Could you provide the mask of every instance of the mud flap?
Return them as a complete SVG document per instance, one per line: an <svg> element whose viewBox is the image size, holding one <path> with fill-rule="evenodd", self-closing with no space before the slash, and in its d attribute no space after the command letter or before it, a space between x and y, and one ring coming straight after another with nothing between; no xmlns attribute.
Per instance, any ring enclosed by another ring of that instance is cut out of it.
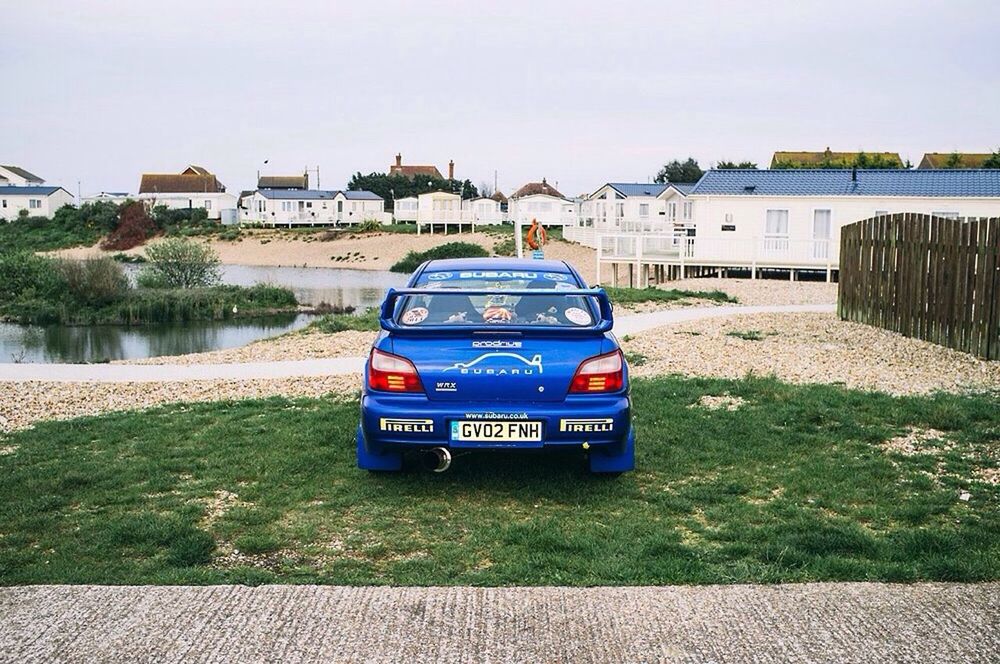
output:
<svg viewBox="0 0 1000 664"><path fill-rule="evenodd" d="M589 453L589 468L592 473L620 473L634 470L635 442L635 434L634 427L630 427L629 433L625 442L621 447L612 447L606 450L592 448Z"/></svg>
<svg viewBox="0 0 1000 664"><path fill-rule="evenodd" d="M357 464L360 469L375 471L398 471L402 469L402 452L386 453L378 453L369 449L363 434L362 426L358 426L356 435L357 457Z"/></svg>

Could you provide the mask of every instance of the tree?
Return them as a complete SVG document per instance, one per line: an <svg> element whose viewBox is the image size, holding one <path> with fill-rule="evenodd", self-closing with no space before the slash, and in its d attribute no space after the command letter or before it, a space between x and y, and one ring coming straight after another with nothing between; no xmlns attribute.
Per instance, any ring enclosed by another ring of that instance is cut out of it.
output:
<svg viewBox="0 0 1000 664"><path fill-rule="evenodd" d="M459 194L464 198L474 198L478 196L478 190L469 179L462 181L425 175L416 176L412 178L399 174L371 173L367 175L357 172L348 183L348 189L353 191L362 190L370 191L382 197L385 201L387 210L392 211L394 206L394 200L418 195L424 193L435 191L446 191Z"/></svg>
<svg viewBox="0 0 1000 664"><path fill-rule="evenodd" d="M675 160L664 165L655 178L655 182L660 183L693 183L698 181L702 176L704 172L699 166L697 161L690 157L686 161L682 162Z"/></svg>
<svg viewBox="0 0 1000 664"><path fill-rule="evenodd" d="M105 250L124 250L133 248L142 244L156 233L157 229L153 220L149 215L144 204L137 202L122 205L119 213L120 219L117 226L101 243L101 248Z"/></svg>
<svg viewBox="0 0 1000 664"><path fill-rule="evenodd" d="M721 170L746 169L758 169L758 165L754 162L749 161L735 162L724 160L717 163L715 168Z"/></svg>
<svg viewBox="0 0 1000 664"><path fill-rule="evenodd" d="M489 198L495 193L492 185L484 181L479 184L478 188L479 196Z"/></svg>
<svg viewBox="0 0 1000 664"><path fill-rule="evenodd" d="M221 279L218 256L209 246L183 238L172 238L154 244L146 248L145 253L148 264L139 275L139 285L150 288L190 288L207 287L217 285Z"/></svg>
<svg viewBox="0 0 1000 664"><path fill-rule="evenodd" d="M946 161L942 166L942 168L947 169L954 169L963 168L964 164L963 163L962 155L957 152L952 152L948 157Z"/></svg>
<svg viewBox="0 0 1000 664"><path fill-rule="evenodd" d="M1000 148L999 148L991 154L982 164L981 168L986 169L1000 169Z"/></svg>

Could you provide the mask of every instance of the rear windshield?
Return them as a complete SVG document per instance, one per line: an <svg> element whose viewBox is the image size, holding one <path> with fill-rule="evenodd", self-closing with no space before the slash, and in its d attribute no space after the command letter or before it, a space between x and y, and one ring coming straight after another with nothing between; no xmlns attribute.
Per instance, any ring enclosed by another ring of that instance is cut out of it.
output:
<svg viewBox="0 0 1000 664"><path fill-rule="evenodd" d="M532 325L566 327L592 326L596 324L596 309L592 298L576 295L564 295L559 292L581 288L572 274L557 272L505 271L468 271L456 272L437 271L422 273L414 288L441 290L433 295L406 297L400 309L398 323L409 326L434 325ZM494 291L487 295L470 295L446 292L455 289L483 289ZM528 295L508 295L504 291L531 290L539 293Z"/></svg>

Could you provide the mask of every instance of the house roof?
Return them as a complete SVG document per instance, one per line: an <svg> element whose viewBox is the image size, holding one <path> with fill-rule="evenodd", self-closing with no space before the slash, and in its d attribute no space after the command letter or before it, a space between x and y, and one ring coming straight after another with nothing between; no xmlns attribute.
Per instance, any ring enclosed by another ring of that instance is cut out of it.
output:
<svg viewBox="0 0 1000 664"><path fill-rule="evenodd" d="M777 151L773 153L771 168L775 168L782 163L788 163L819 166L826 163L837 162L852 166L856 161L861 152L834 152L827 148L826 150L817 152L805 151L800 152L792 151ZM890 152L876 152L866 154L873 157L877 156L887 160L893 160L902 167L903 162L898 153Z"/></svg>
<svg viewBox="0 0 1000 664"><path fill-rule="evenodd" d="M166 174L144 173L141 177L139 193L225 193L225 188L213 174Z"/></svg>
<svg viewBox="0 0 1000 664"><path fill-rule="evenodd" d="M211 175L211 172L207 169L203 167L196 165L189 165L181 174L206 175Z"/></svg>
<svg viewBox="0 0 1000 664"><path fill-rule="evenodd" d="M965 197L1000 197L1000 169L988 170L962 169L932 170L886 169L854 169L714 170L705 173L691 191L692 195L764 196L848 196ZM856 180L851 177L856 171Z"/></svg>
<svg viewBox="0 0 1000 664"><path fill-rule="evenodd" d="M23 195L36 195L49 196L60 190L66 191L61 187L57 186L36 186L38 185L26 186L0 185L0 195L8 195L12 196Z"/></svg>
<svg viewBox="0 0 1000 664"><path fill-rule="evenodd" d="M922 158L917 167L919 169L927 169L946 168L952 158L952 154L957 154L960 159L959 167L971 169L982 168L982 164L993 155L989 153L925 153Z"/></svg>
<svg viewBox="0 0 1000 664"><path fill-rule="evenodd" d="M382 197L372 192L365 190L345 190L341 192L348 200L383 200Z"/></svg>
<svg viewBox="0 0 1000 664"><path fill-rule="evenodd" d="M435 165L399 165L401 166L392 165L390 168L390 174L399 174L412 179L413 178L420 175L433 177L437 179L443 179L442 175Z"/></svg>
<svg viewBox="0 0 1000 664"><path fill-rule="evenodd" d="M261 189L257 191L265 198L275 200L327 200L335 198L338 194L342 194L349 200L383 200L380 196L368 191L316 190L272 189Z"/></svg>
<svg viewBox="0 0 1000 664"><path fill-rule="evenodd" d="M543 178L541 182L529 182L518 189L510 198L518 198L531 195L543 194L559 198L565 198L560 192L547 183L546 179Z"/></svg>
<svg viewBox="0 0 1000 664"><path fill-rule="evenodd" d="M258 189L308 189L308 175L295 175L293 176L260 176L257 185Z"/></svg>
<svg viewBox="0 0 1000 664"><path fill-rule="evenodd" d="M670 185L657 183L607 183L605 186L611 187L626 197L644 197L642 196L656 197L664 191Z"/></svg>
<svg viewBox="0 0 1000 664"><path fill-rule="evenodd" d="M274 189L265 188L257 191L263 198L279 200L309 200L332 199L340 192L336 191L316 190Z"/></svg>
<svg viewBox="0 0 1000 664"><path fill-rule="evenodd" d="M0 165L0 168L3 168L25 179L30 182L36 182L40 184L44 182L44 180L38 176L31 173L19 167L10 165Z"/></svg>
<svg viewBox="0 0 1000 664"><path fill-rule="evenodd" d="M507 202L508 198L502 192L498 190L498 191L494 192L490 198L495 201L502 204Z"/></svg>

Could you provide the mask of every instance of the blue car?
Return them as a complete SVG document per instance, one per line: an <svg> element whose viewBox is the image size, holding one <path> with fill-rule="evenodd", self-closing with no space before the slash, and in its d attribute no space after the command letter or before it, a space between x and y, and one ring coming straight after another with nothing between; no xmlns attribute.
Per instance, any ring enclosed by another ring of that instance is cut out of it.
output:
<svg viewBox="0 0 1000 664"><path fill-rule="evenodd" d="M389 289L380 310L380 330L367 361L357 439L358 466L373 471L400 471L405 451L423 452L434 471L446 471L456 450L577 448L586 451L591 472L616 474L634 469L635 434L632 426L627 363L612 331L612 307L604 289L588 289L578 273L566 262L491 258L428 261L417 269L404 289Z"/></svg>

